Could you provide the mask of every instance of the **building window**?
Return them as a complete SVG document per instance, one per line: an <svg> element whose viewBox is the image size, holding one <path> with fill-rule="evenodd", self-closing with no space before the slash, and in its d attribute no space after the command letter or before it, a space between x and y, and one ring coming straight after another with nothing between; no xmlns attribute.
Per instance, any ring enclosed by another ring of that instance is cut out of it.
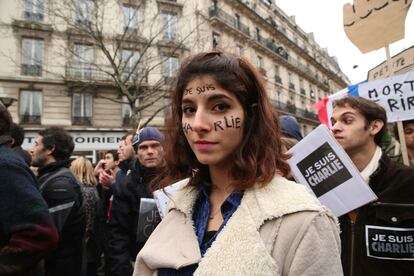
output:
<svg viewBox="0 0 414 276"><path fill-rule="evenodd" d="M256 38L258 42L261 42L262 38L261 39L260 29L256 27Z"/></svg>
<svg viewBox="0 0 414 276"><path fill-rule="evenodd" d="M139 31L138 30L138 25L139 15L138 10L136 7L128 6L123 6L124 29L124 31L135 32Z"/></svg>
<svg viewBox="0 0 414 276"><path fill-rule="evenodd" d="M39 39L35 39L23 38L22 41L22 52L21 54L22 58L21 75L37 76L41 76L42 74L43 55L44 49L44 44L43 40Z"/></svg>
<svg viewBox="0 0 414 276"><path fill-rule="evenodd" d="M276 64L274 68L275 78L275 82L279 84L282 84L282 80L280 76L280 67L277 65Z"/></svg>
<svg viewBox="0 0 414 276"><path fill-rule="evenodd" d="M164 28L163 35L164 39L170 40L174 40L176 39L177 31L177 15L170 13L163 13L162 16L163 20L163 24Z"/></svg>
<svg viewBox="0 0 414 276"><path fill-rule="evenodd" d="M123 66L122 76L124 81L136 81L138 78L138 65L140 57L140 56L139 52L130 50L125 50L125 48L122 52L122 58Z"/></svg>
<svg viewBox="0 0 414 276"><path fill-rule="evenodd" d="M259 68L263 68L264 67L263 64L263 58L261 56L257 56L257 67Z"/></svg>
<svg viewBox="0 0 414 276"><path fill-rule="evenodd" d="M20 94L19 113L20 123L31 124L41 124L42 100L42 92L36 91L22 90Z"/></svg>
<svg viewBox="0 0 414 276"><path fill-rule="evenodd" d="M165 105L164 112L164 117L166 121L168 119L171 118L172 114L172 110L171 99L170 97L165 97L164 100L164 107Z"/></svg>
<svg viewBox="0 0 414 276"><path fill-rule="evenodd" d="M235 25L237 29L240 29L241 27L241 21L240 16L239 14L235 14Z"/></svg>
<svg viewBox="0 0 414 276"><path fill-rule="evenodd" d="M272 3L271 0L261 0L262 3L268 6L271 6Z"/></svg>
<svg viewBox="0 0 414 276"><path fill-rule="evenodd" d="M125 126L127 126L131 125L132 121L131 119L132 113L131 107L126 96L123 96L122 99L121 112L123 124Z"/></svg>
<svg viewBox="0 0 414 276"><path fill-rule="evenodd" d="M289 83L289 89L294 90L295 90L295 86L293 82L293 77L291 73L289 71L288 75Z"/></svg>
<svg viewBox="0 0 414 276"><path fill-rule="evenodd" d="M171 77L175 77L177 72L178 66L178 58L174 57L168 57L163 63L162 69L162 73L163 77L167 78Z"/></svg>
<svg viewBox="0 0 414 276"><path fill-rule="evenodd" d="M212 36L213 48L215 48L219 46L220 44L221 37L220 34L219 34L215 32L213 32Z"/></svg>
<svg viewBox="0 0 414 276"><path fill-rule="evenodd" d="M76 125L91 125L92 121L92 95L88 94L80 93L75 93L73 94L72 103L72 123Z"/></svg>
<svg viewBox="0 0 414 276"><path fill-rule="evenodd" d="M74 47L74 74L76 78L85 79L91 79L92 77L92 65L94 58L93 46L80 44L75 44Z"/></svg>
<svg viewBox="0 0 414 276"><path fill-rule="evenodd" d="M43 21L44 17L44 0L24 0L24 19L30 21L34 21L39 22Z"/></svg>
<svg viewBox="0 0 414 276"><path fill-rule="evenodd" d="M76 0L75 10L76 18L75 18L77 26L90 27L91 27L95 21L95 19L94 21L96 9L94 0Z"/></svg>
<svg viewBox="0 0 414 276"><path fill-rule="evenodd" d="M242 56L243 51L243 47L239 45L236 45L236 53L238 56Z"/></svg>

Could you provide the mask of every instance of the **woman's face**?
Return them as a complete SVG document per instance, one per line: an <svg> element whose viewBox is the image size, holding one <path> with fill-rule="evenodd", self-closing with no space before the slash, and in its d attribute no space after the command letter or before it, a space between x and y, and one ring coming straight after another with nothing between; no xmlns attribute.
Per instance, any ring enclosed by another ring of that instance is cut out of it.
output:
<svg viewBox="0 0 414 276"><path fill-rule="evenodd" d="M243 132L245 119L243 108L234 94L218 86L215 80L207 76L203 76L195 79L187 84L184 91L182 101L182 128L185 135L190 146L200 163L211 166L229 166L232 161L232 155L236 149L240 146L243 136Z"/></svg>

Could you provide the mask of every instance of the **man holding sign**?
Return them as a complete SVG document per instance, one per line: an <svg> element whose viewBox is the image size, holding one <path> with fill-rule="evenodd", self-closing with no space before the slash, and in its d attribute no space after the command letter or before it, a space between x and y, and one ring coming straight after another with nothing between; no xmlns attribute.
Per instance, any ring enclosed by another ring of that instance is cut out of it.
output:
<svg viewBox="0 0 414 276"><path fill-rule="evenodd" d="M153 196L150 188L151 182L154 178L158 176L160 169L164 164L164 146L163 148L164 137L158 129L151 127L145 127L138 132L131 143L137 155L137 160L133 161L127 174L123 182L118 188L117 192L114 196L109 225L109 242L108 257L111 276L125 276L132 275L133 269L131 262L135 261L135 257L156 225L160 220L155 203L153 209L147 207L151 204L147 204ZM139 229L143 229L140 233Z"/></svg>
<svg viewBox="0 0 414 276"><path fill-rule="evenodd" d="M372 101L359 97L347 97L334 102L333 113L331 118L333 135L346 151L366 182L378 197L377 201L366 205L340 217L342 252L342 262L345 275L411 275L414 270L414 170L391 161L381 150L379 146L386 129L387 117L384 109Z"/></svg>

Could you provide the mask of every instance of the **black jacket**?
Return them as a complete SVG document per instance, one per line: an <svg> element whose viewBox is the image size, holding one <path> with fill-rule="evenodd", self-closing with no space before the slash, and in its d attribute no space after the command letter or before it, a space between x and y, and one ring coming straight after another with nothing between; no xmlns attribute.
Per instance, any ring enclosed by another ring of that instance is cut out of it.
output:
<svg viewBox="0 0 414 276"><path fill-rule="evenodd" d="M344 275L362 276L373 275L377 276L386 275L414 275L414 230L408 231L400 231L393 229L377 229L381 227L414 229L414 170L390 160L384 153L376 172L371 176L369 184L378 197L377 201L366 205L356 210L357 215L354 224L350 219L348 214L339 218L341 231L342 253L342 262L344 270ZM411 260L400 260L410 255ZM372 237L366 241L366 232ZM409 253L411 247L413 251Z"/></svg>
<svg viewBox="0 0 414 276"><path fill-rule="evenodd" d="M9 148L0 144L0 275L23 275L25 276L36 275L34 267L44 256L55 249L58 243L58 235L45 202L37 188L37 182L35 177L23 159Z"/></svg>
<svg viewBox="0 0 414 276"><path fill-rule="evenodd" d="M85 219L85 213L81 188L76 178L67 167L70 165L70 160L66 160L53 163L39 169L39 189L47 204L51 215L59 234L59 241L58 248L45 259L45 268L47 276L80 275L81 271L83 242L86 224Z"/></svg>
<svg viewBox="0 0 414 276"><path fill-rule="evenodd" d="M140 201L141 198L152 198L152 193L150 192L149 185L152 179L156 176L157 170L144 168L140 165L138 161L133 161L131 168L122 184L118 187L118 191L114 194L114 198L112 204L111 215L109 223L109 233L108 258L111 276L126 276L132 275L133 271L131 261L134 260L137 254L144 244L136 241L137 224L139 211Z"/></svg>

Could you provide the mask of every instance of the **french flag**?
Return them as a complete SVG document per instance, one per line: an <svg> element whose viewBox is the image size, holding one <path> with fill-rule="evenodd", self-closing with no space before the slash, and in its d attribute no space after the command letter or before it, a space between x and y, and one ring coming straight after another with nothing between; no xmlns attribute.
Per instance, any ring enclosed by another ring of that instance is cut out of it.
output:
<svg viewBox="0 0 414 276"><path fill-rule="evenodd" d="M332 105L334 101L347 96L359 96L358 87L361 84L367 82L365 81L364 81L357 84L349 86L346 88L336 93L322 99L311 106L312 108L316 110L318 114L318 118L320 123L325 125L329 128L331 128L330 117L332 113L333 106Z"/></svg>

